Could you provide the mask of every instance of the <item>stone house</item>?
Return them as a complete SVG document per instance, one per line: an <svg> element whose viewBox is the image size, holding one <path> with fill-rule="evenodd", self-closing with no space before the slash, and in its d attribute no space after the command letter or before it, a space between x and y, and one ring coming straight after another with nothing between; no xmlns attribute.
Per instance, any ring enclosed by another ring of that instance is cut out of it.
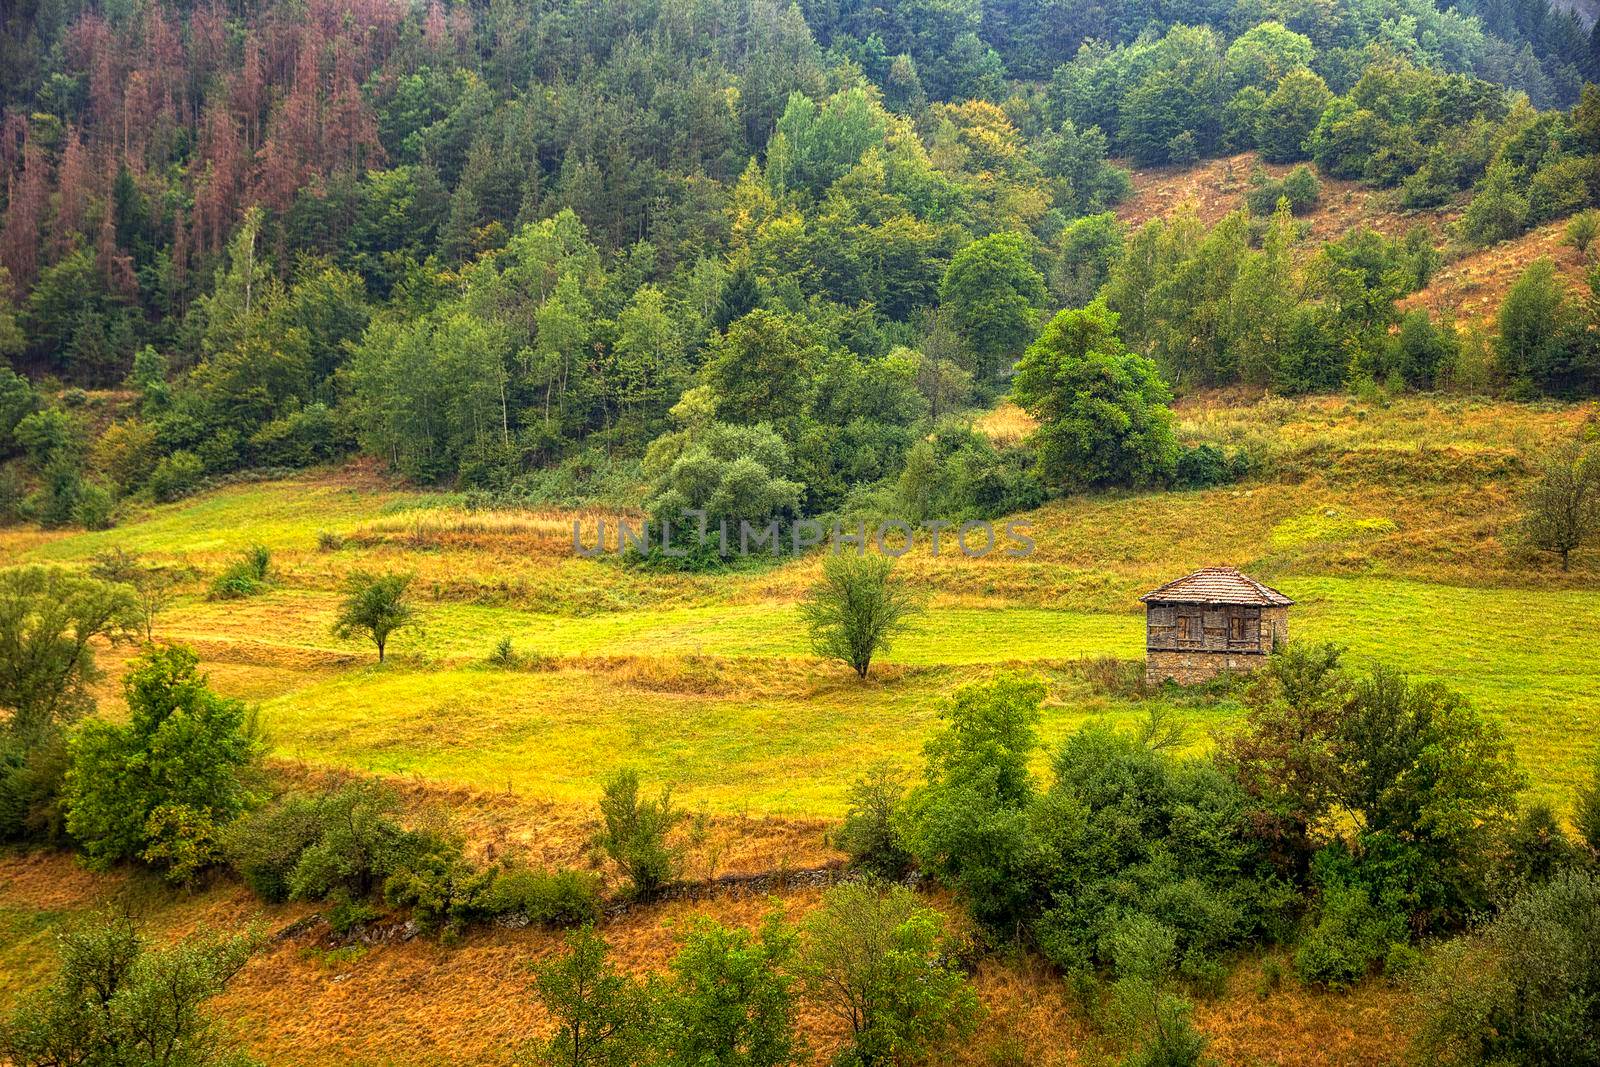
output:
<svg viewBox="0 0 1600 1067"><path fill-rule="evenodd" d="M1221 673L1253 671L1265 662L1266 655L1288 640L1288 610L1293 600L1231 567L1208 567L1166 584L1140 597L1147 610L1146 679L1154 683L1170 678L1183 685L1204 681Z"/></svg>

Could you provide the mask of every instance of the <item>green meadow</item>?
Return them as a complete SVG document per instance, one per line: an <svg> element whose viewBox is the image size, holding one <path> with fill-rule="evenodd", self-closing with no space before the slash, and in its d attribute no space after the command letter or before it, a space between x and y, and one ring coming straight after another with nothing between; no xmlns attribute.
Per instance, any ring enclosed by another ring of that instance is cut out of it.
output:
<svg viewBox="0 0 1600 1067"><path fill-rule="evenodd" d="M869 682L813 657L795 603L816 570L815 558L694 576L573 557L570 525L597 515L567 512L467 512L456 497L397 486L358 468L220 488L184 502L145 509L108 532L0 532L0 560L81 566L112 546L140 553L183 576L182 595L157 621L158 637L195 646L218 687L256 703L274 751L283 758L561 802L588 803L606 773L628 763L651 779L674 782L687 802L722 812L837 815L851 778L877 759L913 767L950 691L997 669L1031 670L1051 683L1044 733L1053 739L1097 716L1128 724L1163 705L1189 726L1196 749L1242 711L1236 694L1134 690L1144 640L1137 596L1162 581L1213 561L1235 563L1294 597L1292 636L1342 644L1355 663L1382 662L1453 686L1501 721L1519 749L1536 792L1558 799L1588 772L1600 723L1600 680L1592 645L1600 624L1591 559L1566 576L1511 551L1507 529L1536 439L1582 416L1581 409L1418 400L1372 409L1329 400L1185 409L1187 435L1229 443L1264 434L1269 474L1244 485L1199 493L1123 494L1056 501L1026 516L1039 547L1030 559L934 557L920 544L901 565L930 595L927 614L881 658ZM343 577L354 570L411 571L424 625L393 638L390 663L330 633ZM247 600L208 600L206 582L238 552L259 542L273 551L274 587ZM518 656L515 668L490 667L488 654L506 637ZM118 714L114 685L105 685L104 713Z"/></svg>

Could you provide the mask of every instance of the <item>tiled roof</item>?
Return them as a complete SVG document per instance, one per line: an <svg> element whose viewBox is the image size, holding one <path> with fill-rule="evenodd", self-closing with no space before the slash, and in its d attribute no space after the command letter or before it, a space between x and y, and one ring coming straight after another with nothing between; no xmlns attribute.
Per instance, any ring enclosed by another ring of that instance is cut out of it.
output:
<svg viewBox="0 0 1600 1067"><path fill-rule="evenodd" d="M1142 602L1227 604L1265 606L1286 606L1293 603L1292 599L1230 567L1208 567L1163 585L1139 598Z"/></svg>

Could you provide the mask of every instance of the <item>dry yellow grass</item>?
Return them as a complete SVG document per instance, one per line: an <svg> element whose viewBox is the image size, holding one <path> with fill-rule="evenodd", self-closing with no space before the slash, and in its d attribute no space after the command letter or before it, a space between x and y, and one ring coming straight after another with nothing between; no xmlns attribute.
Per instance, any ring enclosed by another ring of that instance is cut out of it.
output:
<svg viewBox="0 0 1600 1067"><path fill-rule="evenodd" d="M301 933L270 941L214 1005L252 1054L267 1063L302 1065L429 1063L511 1064L528 1041L548 1034L551 1024L534 994L530 964L561 950L561 936L541 930L477 929L455 948L428 939L348 948L321 925ZM1219 997L1197 1003L1196 1022L1213 1040L1212 1052L1227 1063L1358 1065L1396 1063L1404 1047L1403 994L1378 980L1347 994L1329 996L1281 986L1262 999L1259 965L1248 962L1238 968ZM1058 977L1032 960L983 960L974 979L986 1012L976 1037L940 1061L976 1067L993 1063L999 1049L1041 1066L1103 1063L1115 1046L1086 1019ZM609 921L603 929L619 967L640 977L663 969L687 923L703 914L727 925L755 928L776 905L797 922L818 903L818 888L791 888L773 896L734 889L710 899L673 901L631 911ZM147 929L160 940L180 936L203 924L233 926L258 923L270 934L312 913L303 905L264 907L237 887L222 885L179 898L135 896ZM0 909L44 904L78 914L105 899L104 893L85 891L68 857L0 857ZM812 1065L826 1064L843 1040L838 1023L808 1003L797 1016ZM937 895L930 900L960 925L959 908ZM91 883L98 889L132 886L115 876Z"/></svg>

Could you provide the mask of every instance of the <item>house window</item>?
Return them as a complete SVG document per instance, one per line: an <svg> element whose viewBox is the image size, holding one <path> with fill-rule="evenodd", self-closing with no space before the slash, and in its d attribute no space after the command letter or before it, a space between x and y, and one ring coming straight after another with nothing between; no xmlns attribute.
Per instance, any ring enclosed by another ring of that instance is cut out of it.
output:
<svg viewBox="0 0 1600 1067"><path fill-rule="evenodd" d="M1234 616L1229 618L1229 641L1237 643L1248 641L1247 620L1241 616Z"/></svg>
<svg viewBox="0 0 1600 1067"><path fill-rule="evenodd" d="M1202 638L1202 631L1201 620L1198 616L1180 615L1178 619L1178 637L1180 642L1199 642Z"/></svg>

